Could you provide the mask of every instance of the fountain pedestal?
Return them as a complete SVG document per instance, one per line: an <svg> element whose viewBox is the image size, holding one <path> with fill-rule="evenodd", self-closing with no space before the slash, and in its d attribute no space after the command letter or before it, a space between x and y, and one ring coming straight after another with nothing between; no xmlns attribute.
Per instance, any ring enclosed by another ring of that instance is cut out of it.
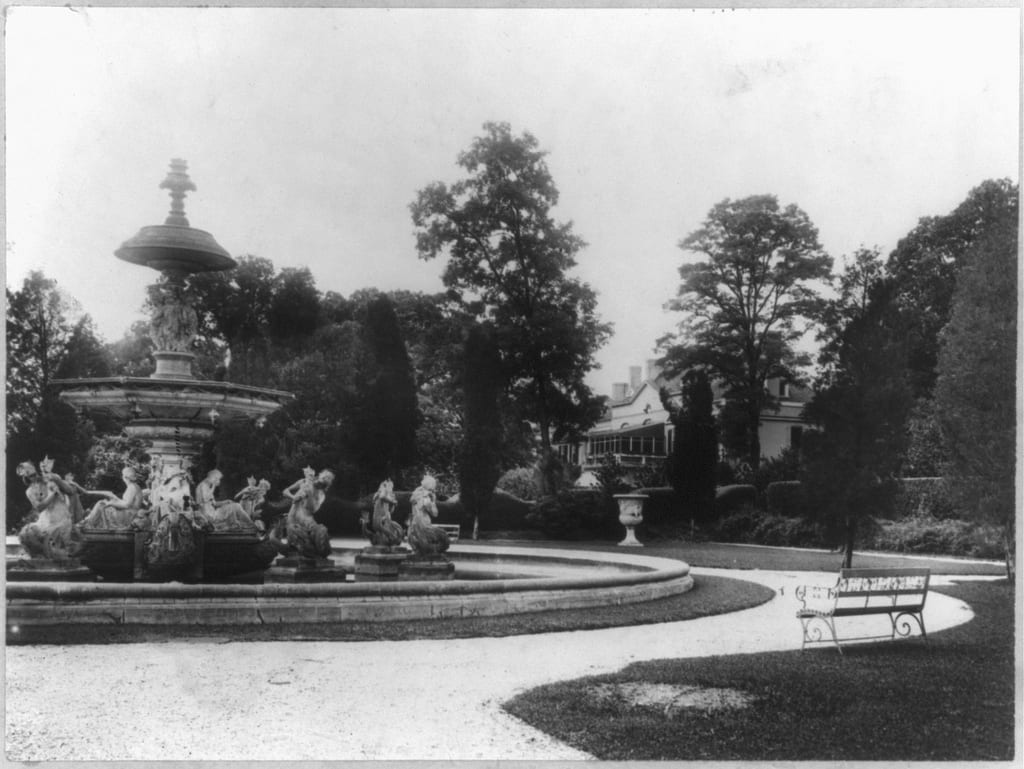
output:
<svg viewBox="0 0 1024 769"><path fill-rule="evenodd" d="M395 547L371 546L364 549L355 556L354 580L358 582L375 581L398 581L401 566L410 556L410 549L401 546Z"/></svg>
<svg viewBox="0 0 1024 769"><path fill-rule="evenodd" d="M307 558L300 556L285 556L277 559L270 568L265 571L263 577L264 583L293 583L344 582L347 578L347 572L343 567L337 566L331 558Z"/></svg>
<svg viewBox="0 0 1024 769"><path fill-rule="evenodd" d="M43 558L21 558L14 561L9 562L6 569L6 578L8 582L21 581L28 581L91 582L95 580L94 572L74 558L63 561Z"/></svg>
<svg viewBox="0 0 1024 769"><path fill-rule="evenodd" d="M443 555L412 555L399 565L398 581L437 581L450 580L454 578L455 565Z"/></svg>

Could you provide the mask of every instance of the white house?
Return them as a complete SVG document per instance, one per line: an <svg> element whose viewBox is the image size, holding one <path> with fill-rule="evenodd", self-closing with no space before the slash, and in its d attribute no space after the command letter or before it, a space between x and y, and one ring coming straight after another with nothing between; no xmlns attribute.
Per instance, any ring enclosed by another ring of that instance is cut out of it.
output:
<svg viewBox="0 0 1024 769"><path fill-rule="evenodd" d="M596 482L591 472L603 456L612 455L623 465L639 466L662 463L673 448L674 428L661 401L660 390L665 386L673 399L681 397L679 379L667 380L653 360L649 360L644 368L633 366L629 368L629 383L615 383L601 420L589 430L584 440L576 444L560 444L556 448L563 460L582 467L580 485L591 485ZM779 411L766 410L761 414L760 433L762 457L776 457L787 447L799 446L804 427L801 412L811 393L801 388L792 387L781 379L771 379L767 383L770 392L779 399Z"/></svg>

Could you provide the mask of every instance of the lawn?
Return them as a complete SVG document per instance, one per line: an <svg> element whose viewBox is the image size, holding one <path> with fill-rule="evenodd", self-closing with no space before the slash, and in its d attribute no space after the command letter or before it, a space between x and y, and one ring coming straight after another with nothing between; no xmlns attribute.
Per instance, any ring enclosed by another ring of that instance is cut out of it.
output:
<svg viewBox="0 0 1024 769"><path fill-rule="evenodd" d="M696 542L658 538L646 541L639 554L682 559L692 566L710 568L838 572L843 560L842 552L709 542ZM855 551L853 561L854 568L882 568L929 567L936 573L951 575L978 575L1003 576L1006 572L1003 563L942 556L928 558L861 552ZM562 542L546 540L521 542L532 547L621 551L616 542ZM508 540L495 540L493 544L511 544ZM475 544L488 544L489 539Z"/></svg>
<svg viewBox="0 0 1024 769"><path fill-rule="evenodd" d="M1006 761L1014 758L1015 720L1014 588L1008 581L970 582L938 589L970 604L976 615L972 622L930 635L929 642L888 642L848 647L842 656L830 647L790 652L659 660L636 663L617 673L542 686L505 703L507 711L549 734L602 760L913 761ZM678 696L686 694L703 706L684 706ZM647 693L643 703L636 692ZM745 706L728 706L746 700Z"/></svg>

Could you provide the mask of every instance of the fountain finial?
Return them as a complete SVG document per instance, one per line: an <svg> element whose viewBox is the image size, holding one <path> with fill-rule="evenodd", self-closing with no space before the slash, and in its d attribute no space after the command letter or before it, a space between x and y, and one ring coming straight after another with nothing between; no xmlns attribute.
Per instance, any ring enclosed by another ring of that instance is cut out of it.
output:
<svg viewBox="0 0 1024 769"><path fill-rule="evenodd" d="M165 221L166 225L190 226L188 220L185 216L184 207L184 199L187 191L196 191L197 187L191 180L187 172L187 162L183 159L175 158L170 161L170 171L164 181L158 186L162 189L168 189L172 200L170 213Z"/></svg>

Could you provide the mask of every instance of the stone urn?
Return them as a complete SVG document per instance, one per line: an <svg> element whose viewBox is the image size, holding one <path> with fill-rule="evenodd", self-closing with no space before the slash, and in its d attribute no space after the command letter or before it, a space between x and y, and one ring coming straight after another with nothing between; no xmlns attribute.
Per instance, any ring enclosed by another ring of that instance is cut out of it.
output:
<svg viewBox="0 0 1024 769"><path fill-rule="evenodd" d="M619 494L614 496L619 506L619 519L626 529L626 536L623 541L619 542L619 546L644 546L636 539L635 529L643 520L643 505L648 496L644 494Z"/></svg>

